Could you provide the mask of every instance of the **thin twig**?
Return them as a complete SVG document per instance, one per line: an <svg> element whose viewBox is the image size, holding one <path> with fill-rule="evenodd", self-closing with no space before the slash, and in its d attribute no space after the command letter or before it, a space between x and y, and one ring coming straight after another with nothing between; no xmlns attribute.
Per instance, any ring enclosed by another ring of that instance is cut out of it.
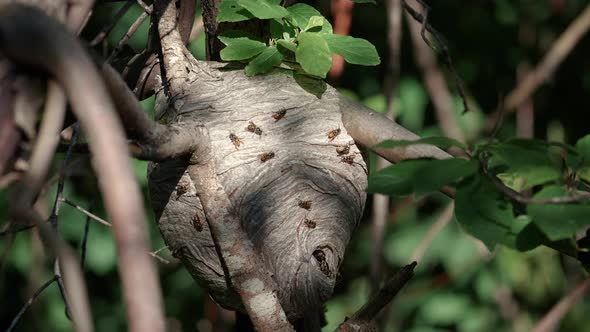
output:
<svg viewBox="0 0 590 332"><path fill-rule="evenodd" d="M532 332L549 332L555 330L559 323L567 313L577 302L590 288L590 278L587 278L567 295L558 302L537 324L532 330Z"/></svg>
<svg viewBox="0 0 590 332"><path fill-rule="evenodd" d="M165 264L169 264L172 263L168 260L158 255L158 253L165 249L169 249L167 248L169 247L165 246L161 248L151 252L149 252L149 255L155 258L161 262Z"/></svg>
<svg viewBox="0 0 590 332"><path fill-rule="evenodd" d="M463 83L455 69L450 54L450 52L446 44L442 39L438 31L437 31L428 23L427 16L423 15L407 4L406 0L402 0L404 8L409 15L415 20L422 24L421 33L423 39L428 46L434 50L442 53L444 62L451 72L453 76L458 92L463 102L464 112L470 111ZM438 46L438 50L423 33L426 29L436 40ZM424 8L429 8L420 0L415 0ZM426 15L429 11L425 11Z"/></svg>
<svg viewBox="0 0 590 332"><path fill-rule="evenodd" d="M515 109L521 104L543 83L549 78L565 58L587 32L590 28L590 5L588 5L580 15L573 21L559 38L553 43L548 52L536 68L527 74L525 77L512 92L507 95L505 103L506 109L510 111Z"/></svg>
<svg viewBox="0 0 590 332"><path fill-rule="evenodd" d="M349 319L340 325L335 332L354 331L363 331L365 327L371 326L374 320L382 309L393 300L396 295L403 287L414 275L414 269L417 263L414 262L404 267L394 275L391 279L387 281L383 288L364 305Z"/></svg>
<svg viewBox="0 0 590 332"><path fill-rule="evenodd" d="M570 196L543 198L532 198L524 195L514 190L507 186L494 174L488 169L487 160L481 156L479 158L482 169L486 175L496 187L510 199L516 202L527 205L530 204L563 204L580 202L590 200L590 192L586 192Z"/></svg>
<svg viewBox="0 0 590 332"><path fill-rule="evenodd" d="M15 317L14 317L6 331L7 332L11 332L14 328L22 316L25 312L31 305L41 294L42 292L54 282L56 281L56 277L53 277L47 281L36 290L27 301L19 311Z"/></svg>
<svg viewBox="0 0 590 332"><path fill-rule="evenodd" d="M106 61L109 64L123 48L127 44L129 40L135 33L143 23L146 19L150 13L146 12L143 12L129 28L128 30L118 43L117 45ZM152 5L149 8L151 13Z"/></svg>
<svg viewBox="0 0 590 332"><path fill-rule="evenodd" d="M144 10L144 12L150 15L152 14L152 6L147 4L141 0L136 0L137 4Z"/></svg>
<svg viewBox="0 0 590 332"><path fill-rule="evenodd" d="M89 44L93 47L101 43L112 30L119 21L122 18L135 2L134 0L128 0L118 11L114 16L114 17L110 24L104 27L95 37Z"/></svg>
<svg viewBox="0 0 590 332"><path fill-rule="evenodd" d="M83 236L80 248L81 248L80 259L80 264L83 269L85 264L86 258L87 245L88 237L90 229L90 223L91 217L89 216L88 215L85 221L85 224Z"/></svg>
<svg viewBox="0 0 590 332"><path fill-rule="evenodd" d="M431 49L434 49L432 45L425 44L423 41L428 41L425 35L428 9L424 7L424 18L421 25L419 22L412 20L410 12L407 12L410 34L414 48L414 55L417 63L422 73L423 79L433 103L436 117L444 134L459 141L464 142L465 138L457 122L452 97L443 74L437 65L437 61Z"/></svg>
<svg viewBox="0 0 590 332"><path fill-rule="evenodd" d="M96 221L108 227L112 227L112 224L105 220L99 217L75 203L66 198L60 198L61 202L65 203L73 207L81 212L91 219Z"/></svg>
<svg viewBox="0 0 590 332"><path fill-rule="evenodd" d="M31 229L32 228L36 227L36 225L32 224L34 225L29 225L18 227L20 228L12 229L9 228L9 229L2 231L0 231L0 237L3 236L10 234L14 234Z"/></svg>

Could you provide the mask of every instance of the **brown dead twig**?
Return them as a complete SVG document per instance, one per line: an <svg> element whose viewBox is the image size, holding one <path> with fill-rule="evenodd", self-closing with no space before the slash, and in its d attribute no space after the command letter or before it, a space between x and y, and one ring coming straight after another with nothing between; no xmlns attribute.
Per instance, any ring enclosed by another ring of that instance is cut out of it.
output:
<svg viewBox="0 0 590 332"><path fill-rule="evenodd" d="M532 93L554 73L556 69L590 28L590 5L588 5L580 15L574 20L557 40L553 43L548 52L536 68L526 74L520 83L507 96L504 104L506 109L511 112L529 98Z"/></svg>
<svg viewBox="0 0 590 332"><path fill-rule="evenodd" d="M374 321L381 310L392 301L397 294L409 280L413 277L416 264L416 262L412 262L411 264L405 266L399 271L389 280L385 284L380 291L376 294L351 317L339 326L336 330L336 332L371 331L374 331L375 322Z"/></svg>
<svg viewBox="0 0 590 332"><path fill-rule="evenodd" d="M75 113L86 132L95 157L95 167L107 209L112 217L116 242L119 252L120 269L131 331L164 331L164 324L159 287L154 267L150 258L134 254L148 249L144 223L145 218L142 201L130 162L127 158L128 152L123 131L115 115L113 105L101 79L84 49L76 38L57 23L38 10L19 5L2 6L0 25L3 37L1 46L3 53L15 61L44 69L54 76L62 85ZM37 218L28 216L36 220L40 229L47 226ZM72 310L80 310L72 301ZM60 248L56 243L54 247ZM72 290L77 288L67 287Z"/></svg>
<svg viewBox="0 0 590 332"><path fill-rule="evenodd" d="M464 112L466 112L470 110L469 104L467 100L467 95L461 79L455 70L450 53L449 49L440 36L439 32L431 26L428 22L429 7L421 0L416 0L421 6L423 11L421 13L408 4L406 0L402 0L403 7L409 16L414 20L422 24L420 32L422 39L432 50L439 51L442 55L444 63L448 68L453 76L457 90L463 102ZM429 32L431 37L433 37L436 42L436 47L427 37L425 32Z"/></svg>
<svg viewBox="0 0 590 332"><path fill-rule="evenodd" d="M433 102L436 116L443 132L447 136L462 142L466 141L456 120L452 97L443 74L438 67L436 58L429 47L424 41L424 32L428 10L428 8L424 7L420 9L425 13L423 23L411 19L412 15L408 12L407 14L409 27L413 45L416 62L421 70L424 82Z"/></svg>
<svg viewBox="0 0 590 332"><path fill-rule="evenodd" d="M560 322L567 313L577 302L590 288L590 278L587 278L556 304L535 326L532 330L534 332L550 332L555 330Z"/></svg>

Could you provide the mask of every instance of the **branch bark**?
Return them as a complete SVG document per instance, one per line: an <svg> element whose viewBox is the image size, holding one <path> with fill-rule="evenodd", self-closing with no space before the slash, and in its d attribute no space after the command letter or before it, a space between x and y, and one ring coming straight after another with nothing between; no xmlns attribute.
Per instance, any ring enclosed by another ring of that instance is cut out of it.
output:
<svg viewBox="0 0 590 332"><path fill-rule="evenodd" d="M431 145L414 145L390 149L376 148L374 146L386 140L415 140L419 138L417 135L406 129L385 116L374 111L359 103L341 95L339 100L343 123L349 133L354 139L357 144L360 144L374 151L382 157L394 163L407 159L432 158L437 159L443 159L450 158L451 155L438 148Z"/></svg>
<svg viewBox="0 0 590 332"><path fill-rule="evenodd" d="M374 297L373 297L349 319L339 326L336 330L336 332L371 331L374 331L374 320L381 310L392 301L395 296L413 276L416 262L414 262L404 267L393 276Z"/></svg>
<svg viewBox="0 0 590 332"><path fill-rule="evenodd" d="M2 51L13 60L48 71L61 83L82 126L86 130L92 151L95 157L94 166L99 178L99 183L107 209L112 218L116 242L119 254L120 273L122 280L130 327L131 331L164 331L164 323L162 303L156 271L150 258L144 254L148 248L145 228L143 224L145 217L140 194L131 165L127 157L129 153L123 131L115 116L113 104L96 69L78 40L61 26L39 10L19 5L9 5L2 8L0 15L0 30L2 34Z"/></svg>

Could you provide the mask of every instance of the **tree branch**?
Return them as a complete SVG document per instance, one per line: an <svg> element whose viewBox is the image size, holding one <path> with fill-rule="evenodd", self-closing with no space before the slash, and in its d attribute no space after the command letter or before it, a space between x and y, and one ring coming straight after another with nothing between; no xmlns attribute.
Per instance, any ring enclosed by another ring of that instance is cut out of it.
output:
<svg viewBox="0 0 590 332"><path fill-rule="evenodd" d="M8 5L3 7L0 16L1 46L3 53L15 61L44 69L57 78L64 88L75 113L88 136L90 147L95 157L94 164L107 209L112 217L116 243L119 253L119 263L131 331L164 331L164 322L160 290L155 269L151 260L147 255L139 254L148 250L146 232L144 224L145 216L141 197L130 162L127 158L128 151L123 131L115 116L113 105L102 80L85 51L76 38L39 10L19 5Z"/></svg>
<svg viewBox="0 0 590 332"><path fill-rule="evenodd" d="M336 332L371 331L370 327L374 325L374 320L381 310L388 304L389 304L405 284L413 277L416 264L416 262L412 262L411 264L405 266L392 277L374 297L373 297L350 318L347 320L336 329Z"/></svg>
<svg viewBox="0 0 590 332"><path fill-rule="evenodd" d="M587 32L590 28L590 4L584 10L568 27L564 32L553 44L548 52L535 69L526 74L524 78L516 87L513 91L508 94L504 103L506 110L510 111L514 110L529 98L532 93L543 83L549 78L565 58L572 50L579 41Z"/></svg>
<svg viewBox="0 0 590 332"><path fill-rule="evenodd" d="M353 138L357 144L360 144L374 151L381 156L391 162L395 163L407 159L431 158L438 159L443 159L450 158L451 155L436 147L431 145L424 145L418 144L390 149L376 148L374 146L386 140L417 140L419 137L393 121L357 102L351 100L344 96L340 95L340 107L342 114L342 121L348 132Z"/></svg>
<svg viewBox="0 0 590 332"><path fill-rule="evenodd" d="M443 74L437 65L436 58L429 47L424 41L421 34L425 25L412 19L408 12L408 24L413 45L415 60L422 72L423 80L430 95L434 106L436 116L444 134L459 141L464 142L465 140L456 120L453 107L453 101Z"/></svg>
<svg viewBox="0 0 590 332"><path fill-rule="evenodd" d="M553 332L565 315L590 288L590 278L587 278L567 295L558 302L535 326L532 330L534 332Z"/></svg>
<svg viewBox="0 0 590 332"><path fill-rule="evenodd" d="M226 269L226 276L232 287L239 295L247 313L258 331L295 331L287 319L286 315L279 301L277 293L277 286L264 264L262 258L256 250L241 225L239 218L232 210L232 205L222 185L217 179L214 162L209 147L206 152L200 153L197 164L189 166L189 174L195 185L198 196L203 206L212 235L218 249L218 253Z"/></svg>

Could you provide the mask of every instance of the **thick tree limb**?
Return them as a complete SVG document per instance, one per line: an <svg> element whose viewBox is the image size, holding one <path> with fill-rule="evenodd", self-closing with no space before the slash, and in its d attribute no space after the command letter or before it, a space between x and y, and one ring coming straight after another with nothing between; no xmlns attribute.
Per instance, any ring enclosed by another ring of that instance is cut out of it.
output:
<svg viewBox="0 0 590 332"><path fill-rule="evenodd" d="M432 145L414 145L392 149L374 148L374 146L386 140L416 140L418 136L393 121L361 104L351 100L344 96L340 96L340 103L342 115L342 120L349 134L354 138L355 142L364 146L374 151L381 156L391 162L397 162L407 159L430 158L441 159L451 158L451 155Z"/></svg>
<svg viewBox="0 0 590 332"><path fill-rule="evenodd" d="M149 257L143 253L148 250L144 221L145 217L140 194L128 156L128 152L122 129L116 118L111 100L96 69L77 39L39 10L17 5L10 5L3 7L0 16L0 30L2 37L2 51L15 61L47 70L57 78L64 88L75 113L86 132L95 157L94 164L107 209L112 217L116 243L119 253L120 272L128 311L130 329L134 331L164 331L164 322L158 281L153 263Z"/></svg>
<svg viewBox="0 0 590 332"><path fill-rule="evenodd" d="M252 322L258 331L294 331L287 319L286 315L282 308L277 295L277 285L264 265L262 259L248 238L246 232L242 229L239 218L232 209L232 205L222 185L218 182L213 159L209 156L208 159L189 167L189 174L195 185L200 200L205 211L210 229L225 267L227 280L239 295ZM211 154L211 150L200 154L199 159Z"/></svg>
<svg viewBox="0 0 590 332"><path fill-rule="evenodd" d="M197 128L186 128L192 124L180 125L163 125L151 120L138 102L135 96L129 89L118 73L109 64L103 64L102 69L102 74L110 94L114 102L118 106L115 109L124 127L128 137L133 140L130 146L131 153L134 157L145 160L158 161L174 158L192 153L197 149L197 145L204 139Z"/></svg>

